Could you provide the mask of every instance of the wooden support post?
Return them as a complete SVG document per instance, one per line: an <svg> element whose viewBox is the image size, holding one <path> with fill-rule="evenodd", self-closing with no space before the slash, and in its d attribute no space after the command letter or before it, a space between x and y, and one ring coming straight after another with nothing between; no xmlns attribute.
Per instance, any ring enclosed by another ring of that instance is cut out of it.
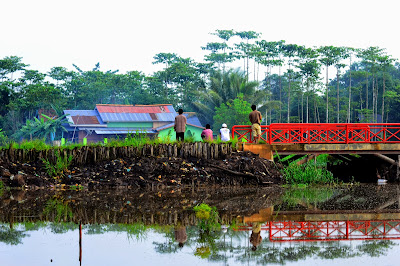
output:
<svg viewBox="0 0 400 266"><path fill-rule="evenodd" d="M316 157L318 157L314 154L310 155L308 155L302 159L298 161L297 160L297 165L301 165L306 163L314 159L316 163Z"/></svg>

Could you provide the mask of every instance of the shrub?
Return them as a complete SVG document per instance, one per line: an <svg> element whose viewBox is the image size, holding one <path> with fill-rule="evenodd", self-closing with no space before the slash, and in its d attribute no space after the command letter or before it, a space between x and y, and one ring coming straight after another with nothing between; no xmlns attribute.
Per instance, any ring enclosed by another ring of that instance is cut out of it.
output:
<svg viewBox="0 0 400 266"><path fill-rule="evenodd" d="M55 154L57 158L55 164L51 163L49 160L42 158L43 163L45 168L47 172L50 177L59 178L63 176L65 171L67 171L70 164L73 158L71 154L69 157L67 157L61 156L57 150Z"/></svg>
<svg viewBox="0 0 400 266"><path fill-rule="evenodd" d="M216 207L211 207L207 204L201 203L203 204L197 205L192 209L195 211L196 216L199 220L199 226L201 230L208 232L219 228L220 226L219 221L219 215L216 209Z"/></svg>
<svg viewBox="0 0 400 266"><path fill-rule="evenodd" d="M282 172L287 184L338 184L338 179L334 178L332 173L328 171L324 168L318 167L312 162L309 162L303 165L297 165L296 163L292 163L288 166L283 169Z"/></svg>

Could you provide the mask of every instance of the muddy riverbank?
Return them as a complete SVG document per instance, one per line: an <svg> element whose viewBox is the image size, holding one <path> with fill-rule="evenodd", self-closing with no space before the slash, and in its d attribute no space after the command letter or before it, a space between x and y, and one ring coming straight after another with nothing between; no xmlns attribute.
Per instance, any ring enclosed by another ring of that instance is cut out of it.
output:
<svg viewBox="0 0 400 266"><path fill-rule="evenodd" d="M111 187L144 188L189 187L204 185L221 185L225 186L250 185L262 186L282 183L282 175L280 171L280 166L249 152L233 152L217 159L189 157L131 156L122 156L118 158L87 163L82 165L72 164L58 178L50 177L43 161L23 162L12 162L0 159L0 170L1 180L7 187L23 187L32 189L67 185L88 188Z"/></svg>

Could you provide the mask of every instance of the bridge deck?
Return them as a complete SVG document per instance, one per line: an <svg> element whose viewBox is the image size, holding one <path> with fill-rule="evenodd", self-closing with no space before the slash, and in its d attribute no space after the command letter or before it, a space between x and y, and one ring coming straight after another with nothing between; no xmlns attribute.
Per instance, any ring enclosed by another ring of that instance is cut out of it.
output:
<svg viewBox="0 0 400 266"><path fill-rule="evenodd" d="M242 143L238 143L238 150L243 151L250 151L261 156L261 157L272 160L274 153L285 155L292 154L378 154L400 154L400 143L395 143L391 144L385 143L371 143L349 144L279 144L264 144Z"/></svg>

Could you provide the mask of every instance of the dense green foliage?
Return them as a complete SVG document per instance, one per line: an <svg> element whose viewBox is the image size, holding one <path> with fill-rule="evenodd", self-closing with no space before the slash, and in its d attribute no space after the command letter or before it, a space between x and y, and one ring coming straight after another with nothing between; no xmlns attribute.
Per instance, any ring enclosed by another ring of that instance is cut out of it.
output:
<svg viewBox="0 0 400 266"><path fill-rule="evenodd" d="M193 209L195 212L195 214L199 221L198 225L200 229L206 232L209 232L217 229L220 228L219 219L219 215L217 210L215 206L212 207L207 204L203 203L199 204L201 205L196 205Z"/></svg>
<svg viewBox="0 0 400 266"><path fill-rule="evenodd" d="M312 185L321 184L334 184L338 183L338 180L334 178L332 173L328 171L323 167L319 167L313 162L309 162L302 165L298 165L294 163L289 164L289 166L282 169L283 175L285 179L287 184L291 184L295 185L300 184Z"/></svg>
<svg viewBox="0 0 400 266"><path fill-rule="evenodd" d="M21 138L39 138L43 137L60 139L62 129L54 115L49 118L55 121L41 120L40 110L48 111L54 109L93 109L96 104L144 104L171 103L176 108L197 112L203 123L214 125L214 131L220 128L221 121L228 122L230 127L234 124L245 123L239 119L221 116L236 99L257 105L264 117L263 123L284 122L356 122L361 121L376 122L399 122L400 115L397 111L400 107L400 65L380 47L371 47L364 49L328 46L311 48L295 44L288 44L284 41L267 41L262 39L259 33L252 31L217 30L213 34L218 41L207 43L202 49L208 52L204 58L205 62L197 62L190 58L184 58L174 53L159 53L154 56L154 64L162 65L163 69L148 75L136 70L120 73L116 70L101 70L99 62L92 70L84 70L73 64L74 70L69 70L64 67L55 66L46 74L30 68L19 56L6 56L0 60L0 142L10 137L20 142Z"/></svg>
<svg viewBox="0 0 400 266"><path fill-rule="evenodd" d="M46 170L49 176L55 178L60 178L64 176L64 172L68 171L68 168L73 158L71 154L69 157L68 157L61 155L57 150L55 153L56 158L56 162L52 164L49 160L42 158L43 163Z"/></svg>

